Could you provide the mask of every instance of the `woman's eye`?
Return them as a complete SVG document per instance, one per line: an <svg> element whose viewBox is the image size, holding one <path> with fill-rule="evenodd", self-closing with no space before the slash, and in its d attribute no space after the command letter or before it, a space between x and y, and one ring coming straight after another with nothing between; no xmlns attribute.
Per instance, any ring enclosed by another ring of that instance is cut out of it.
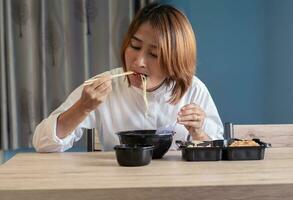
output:
<svg viewBox="0 0 293 200"><path fill-rule="evenodd" d="M141 47L130 44L130 47L136 50L140 50L141 48Z"/></svg>
<svg viewBox="0 0 293 200"><path fill-rule="evenodd" d="M149 54L154 58L157 58L158 56L156 54L152 53Z"/></svg>

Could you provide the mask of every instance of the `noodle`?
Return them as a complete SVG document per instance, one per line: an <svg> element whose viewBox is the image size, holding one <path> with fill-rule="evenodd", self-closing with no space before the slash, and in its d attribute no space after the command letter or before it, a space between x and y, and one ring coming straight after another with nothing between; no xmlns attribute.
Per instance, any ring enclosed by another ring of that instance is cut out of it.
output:
<svg viewBox="0 0 293 200"><path fill-rule="evenodd" d="M145 116L149 115L148 114L148 109L149 109L147 97L146 93L147 81L147 77L145 75L141 75L142 86L143 90L143 97L146 108L145 112Z"/></svg>

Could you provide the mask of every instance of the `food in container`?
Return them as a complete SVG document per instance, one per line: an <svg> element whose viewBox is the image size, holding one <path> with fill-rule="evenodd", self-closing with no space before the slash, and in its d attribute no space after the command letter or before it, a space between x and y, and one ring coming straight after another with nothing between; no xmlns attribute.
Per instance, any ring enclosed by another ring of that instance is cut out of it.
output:
<svg viewBox="0 0 293 200"><path fill-rule="evenodd" d="M225 160L260 160L264 159L265 151L266 147L271 147L271 145L263 142L258 139L247 140L231 139L227 141L227 146L223 148L223 155L222 159Z"/></svg>
<svg viewBox="0 0 293 200"><path fill-rule="evenodd" d="M253 140L236 140L232 142L229 146L230 147L236 147L251 146L261 146Z"/></svg>
<svg viewBox="0 0 293 200"><path fill-rule="evenodd" d="M188 161L205 161L228 160L260 160L264 159L265 152L265 148L271 147L271 145L263 142L258 139L247 140L233 139L227 140L220 140L206 141L196 145L192 142L188 141L183 142L181 141L175 141L182 153L182 159Z"/></svg>
<svg viewBox="0 0 293 200"><path fill-rule="evenodd" d="M182 159L186 161L216 161L221 160L222 156L222 151L221 147L215 145L214 146L212 142L204 142L200 144L195 145L194 143L190 142L188 142L176 141L177 146L178 146L182 153Z"/></svg>

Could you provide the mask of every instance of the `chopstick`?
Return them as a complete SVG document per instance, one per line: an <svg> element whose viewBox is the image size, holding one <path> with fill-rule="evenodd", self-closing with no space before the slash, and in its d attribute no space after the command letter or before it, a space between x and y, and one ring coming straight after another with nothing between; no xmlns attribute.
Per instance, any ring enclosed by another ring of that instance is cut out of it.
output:
<svg viewBox="0 0 293 200"><path fill-rule="evenodd" d="M116 78L117 77L129 75L134 74L134 72L133 71L129 71L124 73L112 75L111 78Z"/></svg>
<svg viewBox="0 0 293 200"><path fill-rule="evenodd" d="M111 79L116 78L122 76L124 76L134 74L134 72L132 71L127 71L129 72L119 73L121 74L116 74L111 76ZM83 85L85 85L83 86L89 85L96 81L100 76L98 75L90 79L85 81Z"/></svg>

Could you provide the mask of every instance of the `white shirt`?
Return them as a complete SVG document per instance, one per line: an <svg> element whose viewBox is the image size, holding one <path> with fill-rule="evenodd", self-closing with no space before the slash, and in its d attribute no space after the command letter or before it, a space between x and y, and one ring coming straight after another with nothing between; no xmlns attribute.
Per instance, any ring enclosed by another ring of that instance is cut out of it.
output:
<svg viewBox="0 0 293 200"><path fill-rule="evenodd" d="M129 85L125 77L121 77L112 79L112 91L106 99L96 110L91 112L87 118L76 127L76 129L65 138L61 139L56 136L56 125L58 116L72 106L81 96L83 86L81 85L71 93L64 103L53 112L37 126L33 138L33 144L37 152L61 152L65 151L73 146L74 142L78 141L82 136L84 128L90 129L95 127L98 131L98 134L103 150L107 151L112 150L115 145L119 144L119 137L115 134L119 131L146 129L156 129L160 127L173 124L176 120L179 110L186 104L194 103L200 106L206 114L206 117L203 126L203 131L212 139L223 139L223 126L216 107L206 87L195 75L192 80L192 85L178 103L174 105L167 103L171 94L166 85L163 85L155 91L147 93L147 99L149 103L148 116L145 115L146 107L143 98L143 90ZM175 140L186 140L188 133L187 129L183 125L177 124L174 131L176 132L173 139L173 143L170 149L176 149ZM118 68L105 73L118 74L123 72L123 68Z"/></svg>

